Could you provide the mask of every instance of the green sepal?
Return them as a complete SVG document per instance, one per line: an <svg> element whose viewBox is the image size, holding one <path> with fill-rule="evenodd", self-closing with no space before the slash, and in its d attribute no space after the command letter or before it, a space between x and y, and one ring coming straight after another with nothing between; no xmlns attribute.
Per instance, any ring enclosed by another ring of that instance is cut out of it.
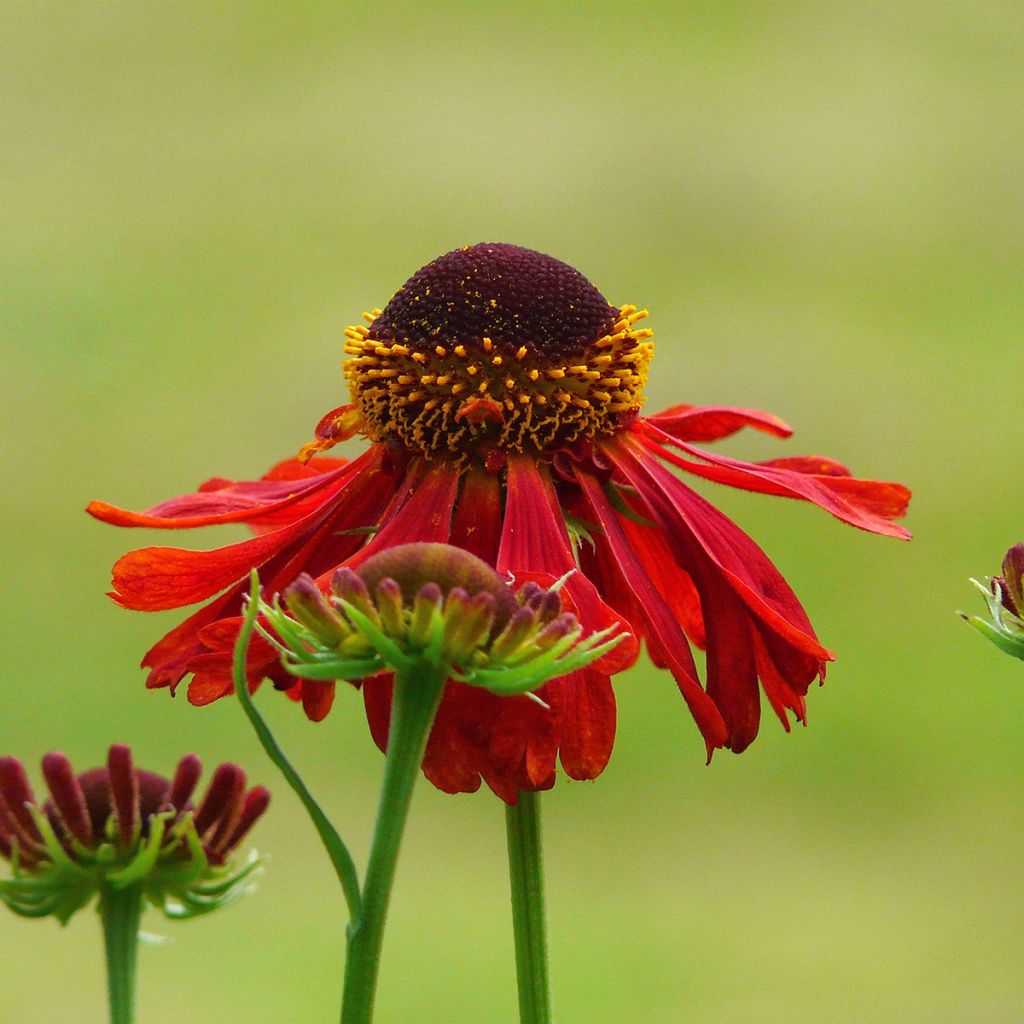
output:
<svg viewBox="0 0 1024 1024"><path fill-rule="evenodd" d="M622 493L621 485L610 483L604 487L605 494L616 511L625 518L639 525L655 528L656 524L638 514L628 503Z"/></svg>

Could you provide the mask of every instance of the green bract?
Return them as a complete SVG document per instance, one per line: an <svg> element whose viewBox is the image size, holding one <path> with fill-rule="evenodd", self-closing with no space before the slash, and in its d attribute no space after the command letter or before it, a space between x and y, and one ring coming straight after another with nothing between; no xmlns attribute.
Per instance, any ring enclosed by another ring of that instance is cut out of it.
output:
<svg viewBox="0 0 1024 1024"><path fill-rule="evenodd" d="M263 636L280 651L286 670L305 679L357 680L388 671L401 671L423 663L446 672L449 678L502 695L527 694L549 680L589 665L616 646L626 635L615 626L586 636L576 617L563 611L559 594L563 579L547 590L530 581L515 593L492 568L465 550L439 544L412 544L395 547L367 560L357 571L341 568L333 578L331 595L325 596L310 577L303 575L279 598L261 604Z"/></svg>
<svg viewBox="0 0 1024 1024"><path fill-rule="evenodd" d="M1019 659L1024 660L1024 620L1017 614L1005 606L1002 585L999 578L986 578L984 584L975 578L971 581L982 593L987 604L990 618L984 619L978 616L961 615L967 622L1003 651Z"/></svg>

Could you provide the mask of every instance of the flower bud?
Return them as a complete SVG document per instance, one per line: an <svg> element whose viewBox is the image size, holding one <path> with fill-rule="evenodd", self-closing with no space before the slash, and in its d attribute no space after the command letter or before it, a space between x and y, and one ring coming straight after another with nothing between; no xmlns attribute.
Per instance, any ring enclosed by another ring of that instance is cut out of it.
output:
<svg viewBox="0 0 1024 1024"><path fill-rule="evenodd" d="M41 767L52 797L43 804L37 803L22 764L13 757L0 758L0 854L13 864L14 878L0 881L0 899L17 913L28 916L55 915L63 924L104 887L139 889L170 917L190 917L233 901L248 890L259 861L252 859L233 876L225 867L228 858L269 804L269 792L260 786L246 792L246 775L238 765L222 763L198 808L190 800L202 767L194 754L181 759L171 780L135 767L128 746L111 746L106 766L75 774L62 752L46 754Z"/></svg>
<svg viewBox="0 0 1024 1024"><path fill-rule="evenodd" d="M1024 543L1018 543L1008 550L1002 562L1002 577L986 578L984 583L976 579L972 581L984 596L989 612L989 618L985 619L960 613L961 617L1004 652L1024 660L1024 589L1021 582L1024 575Z"/></svg>
<svg viewBox="0 0 1024 1024"><path fill-rule="evenodd" d="M563 610L557 587L547 590L530 580L516 594L489 565L465 550L440 544L422 543L389 548L366 560L357 570L339 569L332 584L337 612L326 605L313 584L302 582L286 594L286 605L298 621L288 618L279 606L263 603L260 610L283 642L284 665L289 672L310 679L360 679L383 672L409 670L425 662L454 679L504 694L528 692L546 681L589 664L623 639L610 630L582 639L583 629L575 616ZM366 646L357 651L354 638L359 637Z"/></svg>

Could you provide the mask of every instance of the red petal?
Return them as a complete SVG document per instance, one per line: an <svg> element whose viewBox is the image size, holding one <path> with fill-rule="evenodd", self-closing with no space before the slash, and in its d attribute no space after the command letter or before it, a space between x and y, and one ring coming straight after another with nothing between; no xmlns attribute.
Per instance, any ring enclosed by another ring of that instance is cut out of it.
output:
<svg viewBox="0 0 1024 1024"><path fill-rule="evenodd" d="M657 529L639 524L620 517L619 521L629 544L642 564L643 570L651 580L688 638L701 650L706 649L706 635L699 595L691 577L677 562L663 534Z"/></svg>
<svg viewBox="0 0 1024 1024"><path fill-rule="evenodd" d="M556 777L555 766L559 742L559 728L558 715L554 708L545 708L523 696L500 698L499 714L489 731L490 741L487 750L487 771L484 776L496 794L508 803L514 803L520 790L535 791L550 789L554 785ZM541 696L546 698L546 686L539 691Z"/></svg>
<svg viewBox="0 0 1024 1024"><path fill-rule="evenodd" d="M235 588L196 612L156 643L146 654L140 665L151 669L146 684L148 688L171 687L173 692L177 684L186 673L189 659L204 649L197 639L202 628L215 620L230 607L233 611L240 603L242 586Z"/></svg>
<svg viewBox="0 0 1024 1024"><path fill-rule="evenodd" d="M378 450L373 448L374 457L341 493L332 497L329 518L308 537L300 537L268 560L262 568L264 591L269 594L282 590L302 571L318 574L336 567L365 541L364 527L377 521L393 489L392 477L380 469L382 459ZM144 658L143 665L152 668L147 684L151 687L174 686L188 672L191 659L207 650L198 637L205 627L223 617L237 615L241 609L242 594L248 591L248 580L243 578L223 595L193 615L154 646Z"/></svg>
<svg viewBox="0 0 1024 1024"><path fill-rule="evenodd" d="M707 631L707 692L721 713L729 732L727 745L735 754L745 750L757 735L760 719L760 703L757 672L755 663L749 611L732 590L717 574L713 565L709 561L697 577Z"/></svg>
<svg viewBox="0 0 1024 1024"><path fill-rule="evenodd" d="M330 711L335 697L336 683L332 681L320 681L304 680L301 689L301 697L304 711L308 719L315 722L322 721Z"/></svg>
<svg viewBox="0 0 1024 1024"><path fill-rule="evenodd" d="M486 739L497 712L497 702L502 699L484 691L449 681L430 735L424 757L423 771L433 785L447 793L475 792L480 786Z"/></svg>
<svg viewBox="0 0 1024 1024"><path fill-rule="evenodd" d="M341 458L322 456L312 458L305 462L295 457L283 460L272 467L261 479L265 481L275 481L302 480L319 476L348 465L351 460Z"/></svg>
<svg viewBox="0 0 1024 1024"><path fill-rule="evenodd" d="M364 706L368 724L372 738L382 753L386 753L391 710L392 676L388 673L363 680L361 689L364 700Z"/></svg>
<svg viewBox="0 0 1024 1024"><path fill-rule="evenodd" d="M399 500L392 506L390 517L367 544L348 559L347 565L353 569L379 550L412 542L448 542L452 514L458 490L460 473L454 466L445 462L426 463L416 459L410 466L399 493Z"/></svg>
<svg viewBox="0 0 1024 1024"><path fill-rule="evenodd" d="M460 493L451 532L450 543L469 551L489 564L494 565L497 559L500 540L502 519L500 486L497 476L481 468L472 468L465 476Z"/></svg>
<svg viewBox="0 0 1024 1024"><path fill-rule="evenodd" d="M760 630L754 629L753 634L755 657L759 676L766 695L773 709L788 732L790 727L787 709L793 710L801 722L806 722L806 705L802 694L796 693L776 666L769 654Z"/></svg>
<svg viewBox="0 0 1024 1024"><path fill-rule="evenodd" d="M820 456L791 456L760 462L755 465L787 469L794 472L812 475L853 477L851 470L843 464L831 459Z"/></svg>
<svg viewBox="0 0 1024 1024"><path fill-rule="evenodd" d="M773 415L757 410L719 406L699 407L684 404L674 406L645 420L675 438L685 441L713 441L732 435L746 426L780 438L786 438L792 434L792 430L784 421Z"/></svg>
<svg viewBox="0 0 1024 1024"><path fill-rule="evenodd" d="M604 770L611 756L616 732L616 702L610 680L606 674L586 669L552 681L544 687L544 698L559 715L560 757L563 768L570 777L579 780L595 779Z"/></svg>
<svg viewBox="0 0 1024 1024"><path fill-rule="evenodd" d="M604 602L593 583L579 569L572 554L564 519L547 470L539 468L534 458L527 455L510 455L508 463L506 508L497 563L498 572L510 574L515 587L531 579L547 587L567 573L572 572L562 591L573 605L572 609L588 631L598 631L618 623L631 634L591 667L611 675L626 668L636 660L640 648L627 621Z"/></svg>
<svg viewBox="0 0 1024 1024"><path fill-rule="evenodd" d="M691 544L695 541L750 608L772 628L795 646L820 659L833 660L833 655L820 645L806 615L795 594L762 550L731 521L667 470L633 438L622 438L605 441L604 450L645 501L650 515L656 519L689 569L693 557Z"/></svg>
<svg viewBox="0 0 1024 1024"><path fill-rule="evenodd" d="M794 460L778 460L773 463L752 464L708 453L673 438L661 431L648 427L635 433L649 449L665 460L696 475L746 490L801 499L812 502L846 523L871 532L906 539L910 537L909 531L888 521L905 515L911 493L900 484L857 479L837 472L844 469L840 464L807 457L794 461L799 466L816 463L829 471L812 476L801 469L793 470ZM674 454L655 441L656 436L710 465L689 461Z"/></svg>
<svg viewBox="0 0 1024 1024"><path fill-rule="evenodd" d="M312 474L301 483L286 477L239 483L218 481L222 485L212 489L210 480L197 492L168 500L140 513L131 512L103 502L94 501L86 508L90 515L109 524L125 527L143 527L169 529L183 529L237 522L266 524L267 520L288 510L290 521L300 517L292 508L300 502L313 498L318 505L327 499L320 493L340 485L358 471L365 458L325 472Z"/></svg>
<svg viewBox="0 0 1024 1024"><path fill-rule="evenodd" d="M296 545L304 545L310 552L324 543L317 533L335 513L342 520L352 511L346 499L352 491L356 500L372 505L380 499L379 489L383 475L379 473L380 453L372 449L369 458L362 458L346 467L345 473L358 466L361 471L345 479L337 491L324 497L308 515L278 530L234 545L208 551L161 547L144 548L125 555L114 565L114 599L123 606L139 610L157 610L178 607L199 601L240 580L254 567L262 570L264 584L270 592L287 584L299 570L281 582L267 575L267 565L278 556L287 561L296 559ZM336 534L341 532L342 523L336 521L331 524ZM362 541L359 536L349 546Z"/></svg>
<svg viewBox="0 0 1024 1024"><path fill-rule="evenodd" d="M622 579L645 616L642 627L645 634L655 638L658 650L667 661L679 688L705 740L709 758L714 749L725 744L727 737L726 725L716 704L700 685L697 670L685 637L675 619L637 558L624 533L617 516L599 481L576 468L576 476L602 529L602 536L618 567Z"/></svg>

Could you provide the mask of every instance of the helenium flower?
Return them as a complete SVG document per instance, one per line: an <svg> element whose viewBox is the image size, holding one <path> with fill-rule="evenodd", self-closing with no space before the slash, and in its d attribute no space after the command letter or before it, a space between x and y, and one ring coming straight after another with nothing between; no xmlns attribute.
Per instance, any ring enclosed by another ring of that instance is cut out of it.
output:
<svg viewBox="0 0 1024 1024"><path fill-rule="evenodd" d="M788 730L790 712L804 721L806 692L834 656L822 645L793 590L758 545L675 472L740 489L812 502L848 525L900 539L910 492L899 484L855 478L845 466L826 457L800 456L750 463L698 448L748 427L779 439L791 429L775 416L747 408L679 404L653 416L640 415L655 349L645 309L610 303L580 272L551 256L513 245L485 243L450 251L416 272L386 304L346 331L348 402L321 418L312 443L257 481L209 480L196 491L136 514L96 501L89 512L119 526L176 529L242 522L255 531L255 538L208 552L153 546L128 553L114 565L112 597L124 607L152 611L211 601L159 641L143 658L150 686L175 688L189 675L188 700L201 706L231 693L231 658L250 570L257 569L266 594L281 593L304 571L324 590L339 566L353 569L386 548L411 542L445 542L467 549L518 585L530 580L545 588L569 574L561 596L589 634L618 624L632 635L600 663L547 684L542 693L547 712L525 697L502 697L452 682L441 701L423 770L437 786L450 792L476 790L483 778L503 799L553 786L557 759L572 778L592 779L602 772L612 751L617 713L610 677L634 661L642 638L656 664L669 669L700 731L708 758L716 748L745 749L759 732L762 692ZM307 716L319 721L331 710L332 689L298 679L281 666L273 644L253 643L247 664L251 687L267 677L302 703ZM387 726L387 683L371 678L362 688L369 724L379 743ZM368 447L351 461L319 454L358 433ZM706 650L706 672L699 673L691 647Z"/></svg>

